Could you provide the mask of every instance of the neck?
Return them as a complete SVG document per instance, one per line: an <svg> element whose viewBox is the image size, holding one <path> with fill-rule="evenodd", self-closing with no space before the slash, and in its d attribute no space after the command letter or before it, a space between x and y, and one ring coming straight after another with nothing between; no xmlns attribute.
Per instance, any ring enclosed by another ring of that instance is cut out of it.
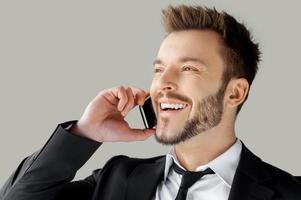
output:
<svg viewBox="0 0 301 200"><path fill-rule="evenodd" d="M178 160L181 165L187 170L191 171L195 171L198 166L207 164L208 163L220 155L232 146L236 142L236 138L234 130L234 125L230 125L226 126L221 123L219 125L192 138L184 142L175 145L175 151Z"/></svg>

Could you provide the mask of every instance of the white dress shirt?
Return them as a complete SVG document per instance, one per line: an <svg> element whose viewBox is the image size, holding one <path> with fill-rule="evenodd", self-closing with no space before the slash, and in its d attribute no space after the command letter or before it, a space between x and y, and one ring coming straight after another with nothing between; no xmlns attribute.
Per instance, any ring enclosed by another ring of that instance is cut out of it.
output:
<svg viewBox="0 0 301 200"><path fill-rule="evenodd" d="M188 190L187 196L186 200L226 200L228 199L232 183L234 176L236 170L240 159L240 155L242 147L241 141L238 138L235 143L227 150L216 158L205 165L201 165L197 167L195 171L202 171L209 167L216 173L204 176L192 185ZM152 200L175 200L181 181L182 175L177 173L170 167L174 161L177 165L184 169L179 163L175 154L174 147L172 147L169 152L166 156L165 168L164 173L164 178L161 183L157 187L156 193Z"/></svg>

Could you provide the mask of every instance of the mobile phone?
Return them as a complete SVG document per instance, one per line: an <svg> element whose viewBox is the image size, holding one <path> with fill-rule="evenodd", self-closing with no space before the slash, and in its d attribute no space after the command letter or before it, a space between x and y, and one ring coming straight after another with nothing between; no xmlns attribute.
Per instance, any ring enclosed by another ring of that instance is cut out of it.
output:
<svg viewBox="0 0 301 200"><path fill-rule="evenodd" d="M144 105L142 106L139 105L139 109L143 120L144 125L146 129L154 128L155 124L156 126L157 121L155 113L153 109L151 98L149 95L145 100Z"/></svg>

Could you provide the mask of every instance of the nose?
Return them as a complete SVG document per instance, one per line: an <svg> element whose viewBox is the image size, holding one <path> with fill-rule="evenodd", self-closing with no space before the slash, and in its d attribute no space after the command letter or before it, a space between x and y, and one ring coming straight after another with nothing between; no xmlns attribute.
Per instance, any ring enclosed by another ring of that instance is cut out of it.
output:
<svg viewBox="0 0 301 200"><path fill-rule="evenodd" d="M159 81L159 87L161 91L173 91L177 89L176 79L177 79L176 75L170 70L171 71L165 70L164 74L163 72L162 74Z"/></svg>
<svg viewBox="0 0 301 200"><path fill-rule="evenodd" d="M161 84L160 89L163 91L172 91L176 90L176 84L173 82L170 81L166 82L165 84L165 82Z"/></svg>

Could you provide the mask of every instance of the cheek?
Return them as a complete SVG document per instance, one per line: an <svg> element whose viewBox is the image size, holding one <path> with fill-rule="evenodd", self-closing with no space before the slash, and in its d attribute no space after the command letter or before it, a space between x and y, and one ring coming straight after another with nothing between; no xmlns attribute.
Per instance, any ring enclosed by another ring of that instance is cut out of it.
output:
<svg viewBox="0 0 301 200"><path fill-rule="evenodd" d="M218 83L216 82L211 81L202 79L196 76L192 77L192 76L188 79L183 79L181 80L181 84L184 90L188 93L197 98L202 98L215 92L218 85Z"/></svg>
<svg viewBox="0 0 301 200"><path fill-rule="evenodd" d="M152 101L152 105L153 107L156 106L154 101L156 97L156 88L154 83L152 83L149 90L150 96Z"/></svg>
<svg viewBox="0 0 301 200"><path fill-rule="evenodd" d="M201 83L202 82L196 79L181 79L181 82L180 80L179 85L181 89L181 91L185 91L185 93L192 97L196 97L200 95L204 89L204 87L205 85Z"/></svg>
<svg viewBox="0 0 301 200"><path fill-rule="evenodd" d="M155 90L156 92L155 88L155 84L152 82L150 86L149 93L150 91L150 95L153 99L154 98Z"/></svg>

